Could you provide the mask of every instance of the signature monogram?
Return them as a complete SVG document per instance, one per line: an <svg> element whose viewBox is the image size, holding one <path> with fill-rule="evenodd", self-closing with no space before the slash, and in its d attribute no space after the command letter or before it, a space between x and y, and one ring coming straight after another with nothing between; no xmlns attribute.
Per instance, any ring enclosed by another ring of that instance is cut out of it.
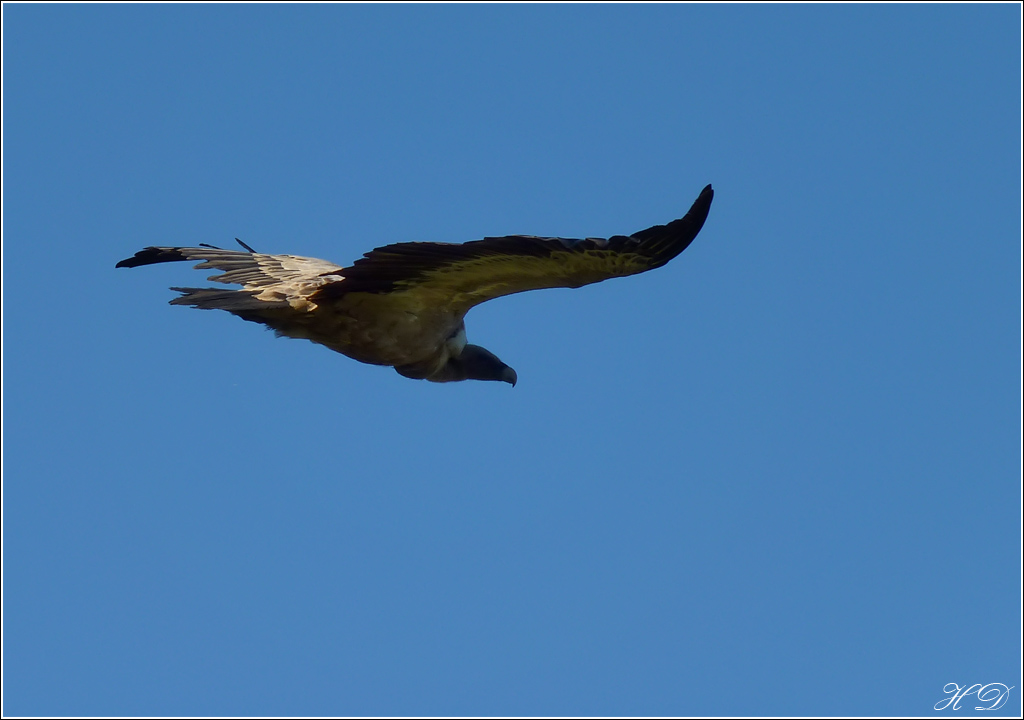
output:
<svg viewBox="0 0 1024 720"><path fill-rule="evenodd" d="M961 688L958 684L950 682L943 687L943 692L950 696L934 705L934 710L943 710L949 708L951 704L953 710L958 710L960 701L965 697L972 694L976 694L978 702L985 703L991 703L987 706L976 706L974 710L995 710L1004 705L1013 686L1008 687L1003 683L975 684Z"/></svg>

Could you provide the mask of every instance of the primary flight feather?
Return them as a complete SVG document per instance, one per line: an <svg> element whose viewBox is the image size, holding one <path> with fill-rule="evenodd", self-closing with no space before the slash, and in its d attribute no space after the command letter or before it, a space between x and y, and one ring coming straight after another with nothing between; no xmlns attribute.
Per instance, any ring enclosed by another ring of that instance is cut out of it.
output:
<svg viewBox="0 0 1024 720"><path fill-rule="evenodd" d="M483 347L467 344L464 317L473 306L491 299L528 290L559 287L574 288L612 278L640 273L663 266L687 248L703 226L714 194L708 184L683 218L622 237L574 239L511 235L463 243L405 242L376 248L346 268L319 259L258 253L240 242L245 251L225 250L213 247L148 247L117 263L116 267L133 267L165 262L199 260L196 269L212 268L223 272L207 279L221 283L242 285L241 289L174 287L181 295L170 304L225 310L243 319L268 325L280 336L307 339L365 363L392 366L405 377L444 382L472 379L517 383L516 372Z"/></svg>

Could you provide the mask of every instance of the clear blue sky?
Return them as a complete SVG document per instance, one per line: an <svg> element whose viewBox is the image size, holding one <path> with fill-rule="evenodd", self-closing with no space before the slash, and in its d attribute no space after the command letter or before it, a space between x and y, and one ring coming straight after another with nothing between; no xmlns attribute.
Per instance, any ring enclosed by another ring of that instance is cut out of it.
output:
<svg viewBox="0 0 1024 720"><path fill-rule="evenodd" d="M4 709L15 715L932 714L947 682L1017 685L1002 713L1020 713L1021 34L1019 6L133 6L3 6ZM503 298L473 310L468 335L516 368L520 384L416 382L220 313L167 306L169 286L204 284L186 263L117 271L113 264L146 245L230 244L236 235L260 250L322 257L345 265L377 245L412 240L459 242L512 233L582 237L627 233L679 217L709 181L717 195L701 236L668 267L629 279Z"/></svg>

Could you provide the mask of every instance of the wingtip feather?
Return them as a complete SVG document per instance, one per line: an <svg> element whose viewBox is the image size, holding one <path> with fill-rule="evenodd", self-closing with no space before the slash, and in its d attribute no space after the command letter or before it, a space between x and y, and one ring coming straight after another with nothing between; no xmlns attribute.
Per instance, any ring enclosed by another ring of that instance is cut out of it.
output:
<svg viewBox="0 0 1024 720"><path fill-rule="evenodd" d="M181 251L181 248L159 247L148 247L135 253L132 257L121 260L115 266L115 268L127 267L129 268L158 263L180 261L187 259Z"/></svg>

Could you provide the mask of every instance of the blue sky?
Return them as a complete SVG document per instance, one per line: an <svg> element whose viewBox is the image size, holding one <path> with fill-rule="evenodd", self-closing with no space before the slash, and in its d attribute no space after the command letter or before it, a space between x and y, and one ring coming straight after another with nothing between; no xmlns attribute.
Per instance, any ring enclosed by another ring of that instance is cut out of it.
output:
<svg viewBox="0 0 1024 720"><path fill-rule="evenodd" d="M4 714L10 715L931 714L947 683L1017 685L999 713L1020 714L1021 35L1019 5L631 6L147 6L3 5ZM308 255L347 264L375 246L409 240L460 242L509 233L608 237L678 218L709 181L717 192L707 224L692 246L662 270L581 288L518 294L478 307L466 318L469 336L517 369L520 383L421 383L217 313L168 306L171 285L201 285L204 276L181 264L116 271L113 264L146 245L230 244L236 235L261 251Z"/></svg>

